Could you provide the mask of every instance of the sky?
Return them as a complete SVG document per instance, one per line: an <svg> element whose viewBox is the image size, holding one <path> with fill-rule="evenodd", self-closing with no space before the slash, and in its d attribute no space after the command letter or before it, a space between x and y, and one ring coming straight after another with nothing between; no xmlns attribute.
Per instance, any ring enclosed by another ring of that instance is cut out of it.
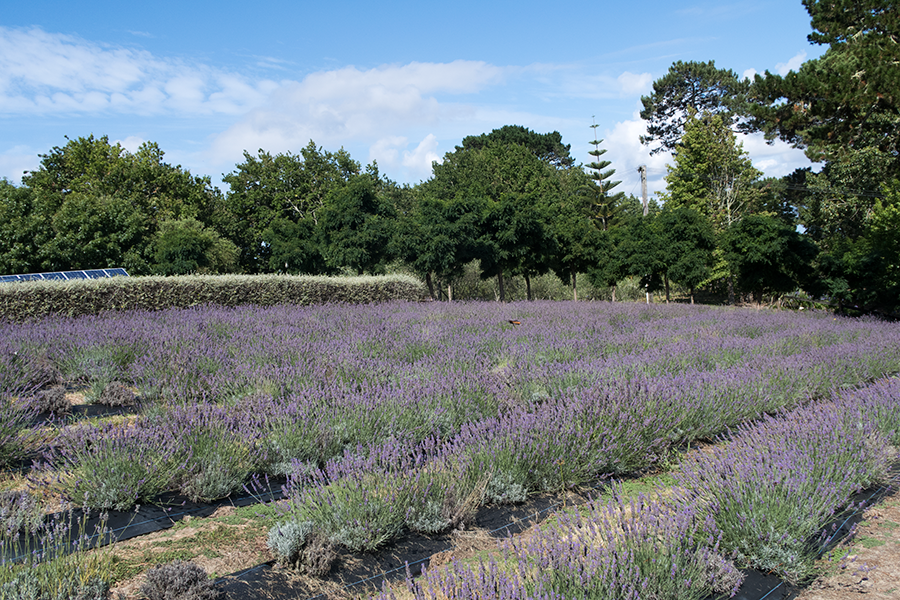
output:
<svg viewBox="0 0 900 600"><path fill-rule="evenodd" d="M23 171L38 168L41 155L73 138L104 135L133 152L145 141L158 142L167 162L209 177L225 192L222 176L234 171L246 152L297 153L311 141L328 152L343 148L364 165L377 161L381 173L400 183L414 184L430 178L432 165L469 135L478 135L506 125L521 125L541 133L559 131L577 162L589 163L595 129L623 192L640 196L639 165L647 165L649 192L663 191L669 155L651 153L638 140L644 129L640 99L675 61L709 61L744 76L770 71L784 73L821 54L824 48L808 43L809 17L799 0L593 2L547 3L528 0L431 2L419 1L344 2L264 1L257 3L223 1L85 2L33 0L7 4L0 15L0 175L19 185ZM809 164L801 151L751 135L741 139L755 166L769 176L782 176Z"/></svg>

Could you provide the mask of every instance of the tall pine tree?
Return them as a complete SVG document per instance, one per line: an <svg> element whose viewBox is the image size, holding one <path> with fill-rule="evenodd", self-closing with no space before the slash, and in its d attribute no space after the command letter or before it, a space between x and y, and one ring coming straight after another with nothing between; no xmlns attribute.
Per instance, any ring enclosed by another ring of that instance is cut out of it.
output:
<svg viewBox="0 0 900 600"><path fill-rule="evenodd" d="M608 231L611 222L615 217L619 204L624 196L622 192L611 194L611 190L622 182L608 179L615 173L615 169L608 169L611 161L600 159L608 150L598 148L603 141L597 138L596 129L599 125L595 121L591 126L594 131L594 140L590 142L595 148L588 153L594 158L593 162L588 163L589 176L594 183L591 190L593 196L594 218L599 221L603 230Z"/></svg>

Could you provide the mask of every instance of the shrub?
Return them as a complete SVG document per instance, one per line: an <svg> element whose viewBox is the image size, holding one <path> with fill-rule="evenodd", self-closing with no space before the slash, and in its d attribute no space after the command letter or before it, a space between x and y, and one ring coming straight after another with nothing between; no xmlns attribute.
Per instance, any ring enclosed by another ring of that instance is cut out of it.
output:
<svg viewBox="0 0 900 600"><path fill-rule="evenodd" d="M206 502L225 497L240 489L251 473L264 462L256 441L259 434L251 415L231 412L224 408L211 405L189 405L177 407L161 415L159 426L153 429L157 438L167 440L166 444L172 447L183 464L173 481L174 485L193 502Z"/></svg>
<svg viewBox="0 0 900 600"><path fill-rule="evenodd" d="M106 519L103 515L92 532L88 529L87 516L75 521L72 510L54 515L32 527L24 535L7 529L0 529L0 598L15 600L106 600L108 596L112 560L111 545L101 549L91 548L91 540L106 532Z"/></svg>
<svg viewBox="0 0 900 600"><path fill-rule="evenodd" d="M171 563L154 567L146 573L146 580L141 587L141 592L150 600L216 600L224 597L224 592L216 588L215 583L208 579L206 572L196 564L188 561L175 560Z"/></svg>
<svg viewBox="0 0 900 600"><path fill-rule="evenodd" d="M313 529L314 524L308 521L302 522L290 520L278 523L269 530L267 544L268 548L274 553L281 564L295 564L298 560L301 551Z"/></svg>
<svg viewBox="0 0 900 600"><path fill-rule="evenodd" d="M271 275L187 275L172 277L119 277L107 279L67 281L31 281L0 287L0 319L19 322L43 318L49 315L81 316L116 310L160 310L208 304L231 307L250 304L260 306L283 304L366 303L394 300L419 301L428 295L422 282L410 276L396 275L373 277L338 277Z"/></svg>
<svg viewBox="0 0 900 600"><path fill-rule="evenodd" d="M300 554L298 565L300 571L313 576L323 577L329 572L337 558L337 553L334 544L324 535L315 530L310 536Z"/></svg>
<svg viewBox="0 0 900 600"><path fill-rule="evenodd" d="M38 413L49 413L53 415L71 414L72 403L66 396L66 389L62 386L55 386L49 389L37 392L30 401Z"/></svg>
<svg viewBox="0 0 900 600"><path fill-rule="evenodd" d="M10 534L15 534L19 532L36 530L42 521L42 512L40 504L37 499L26 491L2 491L0 495L0 529Z"/></svg>
<svg viewBox="0 0 900 600"><path fill-rule="evenodd" d="M853 494L885 475L888 459L886 443L871 421L865 419L859 407L846 402L833 402L826 405L816 405L738 428L736 437L716 452L693 455L675 476L683 495L682 502L712 515L722 536L723 548L745 564L766 571L773 571L793 584L802 582L814 573L814 562L821 544L828 541L827 532L837 510L845 506Z"/></svg>
<svg viewBox="0 0 900 600"><path fill-rule="evenodd" d="M323 576L329 572L337 556L334 544L328 537L315 529L315 525L310 521L301 522L289 520L279 523L270 530L268 536L268 547L278 558L278 562L284 565L289 565L302 573L317 576Z"/></svg>
<svg viewBox="0 0 900 600"><path fill-rule="evenodd" d="M48 469L47 485L74 503L101 509L128 510L139 502L150 500L166 489L178 465L173 457L174 445L151 429L118 424L104 424L97 426L86 426L67 429L60 436L57 444L51 451L44 466ZM41 470L34 473L35 478L43 477Z"/></svg>
<svg viewBox="0 0 900 600"><path fill-rule="evenodd" d="M0 466L9 465L25 457L30 439L34 437L28 433L32 419L36 416L37 412L30 403L14 401L10 396L0 393Z"/></svg>
<svg viewBox="0 0 900 600"><path fill-rule="evenodd" d="M114 407L123 407L134 406L137 400L135 392L129 387L122 383L114 380L105 386L97 399L97 403L102 405Z"/></svg>

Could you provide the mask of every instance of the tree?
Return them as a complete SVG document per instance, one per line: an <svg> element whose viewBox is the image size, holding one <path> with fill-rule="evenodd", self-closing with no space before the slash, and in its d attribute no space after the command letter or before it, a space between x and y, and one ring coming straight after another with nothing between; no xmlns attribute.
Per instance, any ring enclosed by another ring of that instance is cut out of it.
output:
<svg viewBox="0 0 900 600"><path fill-rule="evenodd" d="M129 198L121 196L97 195L73 191L52 217L50 224L54 235L40 246L39 254L41 271L59 271L98 268L125 267L130 274L148 273L149 246L152 239L152 234L145 212L135 209Z"/></svg>
<svg viewBox="0 0 900 600"><path fill-rule="evenodd" d="M240 264L243 270L252 273L264 272L273 268L269 247L264 240L264 232L271 229L276 220L283 219L296 223L307 221L311 223L300 228L316 227L319 213L324 206L329 193L347 185L351 177L360 172L360 165L342 149L335 153L324 151L312 141L296 155L288 153L273 156L260 149L256 158L245 151L243 163L237 165L235 171L222 177L230 187L223 210L218 219L219 227L240 249ZM277 230L284 232L287 228L275 226Z"/></svg>
<svg viewBox="0 0 900 600"><path fill-rule="evenodd" d="M522 126L514 125L508 125L494 130L488 134L482 134L478 136L468 136L462 140L462 146L457 146L455 150L473 150L482 149L492 145L521 145L532 151L537 158L555 168L564 169L574 166L575 162L570 153L571 146L562 144L561 134L557 131L544 134L540 134Z"/></svg>
<svg viewBox="0 0 900 600"><path fill-rule="evenodd" d="M29 225L36 249L37 264L28 267L43 270L80 269L113 266L125 267L132 274L148 273L153 258L151 243L161 223L168 219L195 218L209 225L220 201L218 191L211 187L209 177L196 177L181 168L163 162L164 154L155 143L146 142L133 155L119 145L110 144L107 137L90 137L71 140L63 147L55 147L41 158L41 167L23 177L23 185L31 191L29 214L24 220Z"/></svg>
<svg viewBox="0 0 900 600"><path fill-rule="evenodd" d="M893 157L890 176L900 175L900 17L894 0L802 0L811 17L813 31L807 38L813 43L830 45L824 54L815 60L806 61L799 69L782 76L767 72L756 76L749 92L748 119L745 129L763 131L768 139L779 138L804 150L812 161L832 160L850 150L872 147Z"/></svg>
<svg viewBox="0 0 900 600"><path fill-rule="evenodd" d="M884 185L878 197L870 198L869 206L860 222L858 234L852 237L838 235L828 238L827 243L820 243L822 251L817 260L817 278L807 291L814 295L828 297L837 302L842 310L848 309L861 313L877 313L895 316L900 306L900 236L896 235L900 228L900 181L896 179Z"/></svg>
<svg viewBox="0 0 900 600"><path fill-rule="evenodd" d="M715 248L715 237L710 221L693 209L682 207L671 210L666 208L655 218L654 225L661 241L660 247L661 261L665 265L664 280L667 303L669 299L669 280L687 287L689 291L691 304L694 303L694 290L709 277L713 261L713 252Z"/></svg>
<svg viewBox="0 0 900 600"><path fill-rule="evenodd" d="M657 214L655 210L646 216L638 215L632 216L616 237L615 263L620 265L620 275L640 277L640 283L649 293L665 288L664 276L668 266L666 262L667 256L664 239L655 223Z"/></svg>
<svg viewBox="0 0 900 600"><path fill-rule="evenodd" d="M268 271L313 275L330 274L336 271L325 262L315 225L308 219L294 221L287 218L280 217L273 220L262 234L262 242L267 247Z"/></svg>
<svg viewBox="0 0 900 600"><path fill-rule="evenodd" d="M23 186L17 187L4 178L0 180L0 274L18 274L39 271L37 234L43 225L33 210L33 191Z"/></svg>
<svg viewBox="0 0 900 600"><path fill-rule="evenodd" d="M735 125L741 117L744 96L749 86L749 82L739 81L734 71L715 68L715 62L688 62L676 61L669 69L667 74L653 83L653 94L641 98L642 105L641 118L648 122L647 135L640 138L642 144L649 145L655 143L660 144L651 150L651 154L675 150L677 144L684 134L686 122L698 113L720 116L727 128Z"/></svg>
<svg viewBox="0 0 900 600"><path fill-rule="evenodd" d="M611 190L619 185L622 181L610 181L609 178L615 173L615 169L606 169L610 166L611 161L599 159L606 153L606 149L600 149L599 145L604 141L597 139L596 132L598 126L595 122L591 127L595 131L594 140L590 143L595 147L588 153L594 158L593 162L588 163L589 176L594 185L587 187L588 192L592 197L594 208L594 218L600 222L603 230L608 230L610 223L615 216L621 202L624 197L623 193L610 194Z"/></svg>
<svg viewBox="0 0 900 600"><path fill-rule="evenodd" d="M163 221L155 237L154 244L154 272L164 275L207 274L230 272L236 268L239 251L233 243L223 238L215 231L204 226L200 221L190 218Z"/></svg>
<svg viewBox="0 0 900 600"><path fill-rule="evenodd" d="M394 253L425 280L432 299L437 299L434 288L433 276L439 281L448 284L463 274L464 265L478 257L476 242L479 235L480 220L483 212L480 199L453 198L445 199L423 196L410 212L399 216L393 242Z"/></svg>
<svg viewBox="0 0 900 600"><path fill-rule="evenodd" d="M455 200L480 211L477 220L478 233L474 245L476 258L481 262L483 278L497 276L501 300L505 300L504 275L509 274L524 275L530 298L530 279L533 274L547 272L554 247L552 234L548 226L548 206L559 197L559 172L553 164L558 158L542 157L533 148L521 143L507 143L500 139L484 140L486 136L466 138L468 143L445 155L443 163L434 165L432 179L421 185L420 190L423 195L444 201ZM536 142L543 139L539 133L528 138ZM519 131L524 128L513 128L506 131Z"/></svg>
<svg viewBox="0 0 900 600"><path fill-rule="evenodd" d="M359 274L379 272L389 257L390 243L393 235L392 226L395 216L392 206L376 194L376 181L369 172L352 177L346 186L333 189L328 195L324 205L319 211L319 223L322 239L322 253L328 266L335 269L348 266Z"/></svg>
<svg viewBox="0 0 900 600"><path fill-rule="evenodd" d="M699 114L690 117L685 123L684 134L675 149L674 158L675 167L668 166L666 205L673 208L684 207L693 209L710 219L716 231L722 231L752 210L760 195L754 185L762 173L754 168L750 159L735 135L719 115Z"/></svg>
<svg viewBox="0 0 900 600"><path fill-rule="evenodd" d="M817 253L816 246L794 229L774 217L763 215L750 215L730 226L723 236L723 247L729 264L734 267L739 288L753 293L756 302L761 303L766 295L780 296L806 284L812 271L812 263Z"/></svg>

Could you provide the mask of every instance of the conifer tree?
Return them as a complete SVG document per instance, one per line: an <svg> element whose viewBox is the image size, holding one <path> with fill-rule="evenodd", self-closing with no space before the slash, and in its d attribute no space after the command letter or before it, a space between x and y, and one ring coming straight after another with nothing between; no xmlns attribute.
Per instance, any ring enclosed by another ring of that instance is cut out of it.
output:
<svg viewBox="0 0 900 600"><path fill-rule="evenodd" d="M605 231L609 229L610 224L616 214L618 205L624 196L622 192L610 194L611 190L622 182L608 180L615 173L615 169L607 169L612 161L599 159L608 151L599 147L603 140L597 138L596 129L599 125L595 121L591 126L594 131L594 140L590 142L595 148L588 153L594 158L593 162L588 163L587 168L590 169L589 176L594 183L592 190L594 210L594 219L600 222L601 229Z"/></svg>

